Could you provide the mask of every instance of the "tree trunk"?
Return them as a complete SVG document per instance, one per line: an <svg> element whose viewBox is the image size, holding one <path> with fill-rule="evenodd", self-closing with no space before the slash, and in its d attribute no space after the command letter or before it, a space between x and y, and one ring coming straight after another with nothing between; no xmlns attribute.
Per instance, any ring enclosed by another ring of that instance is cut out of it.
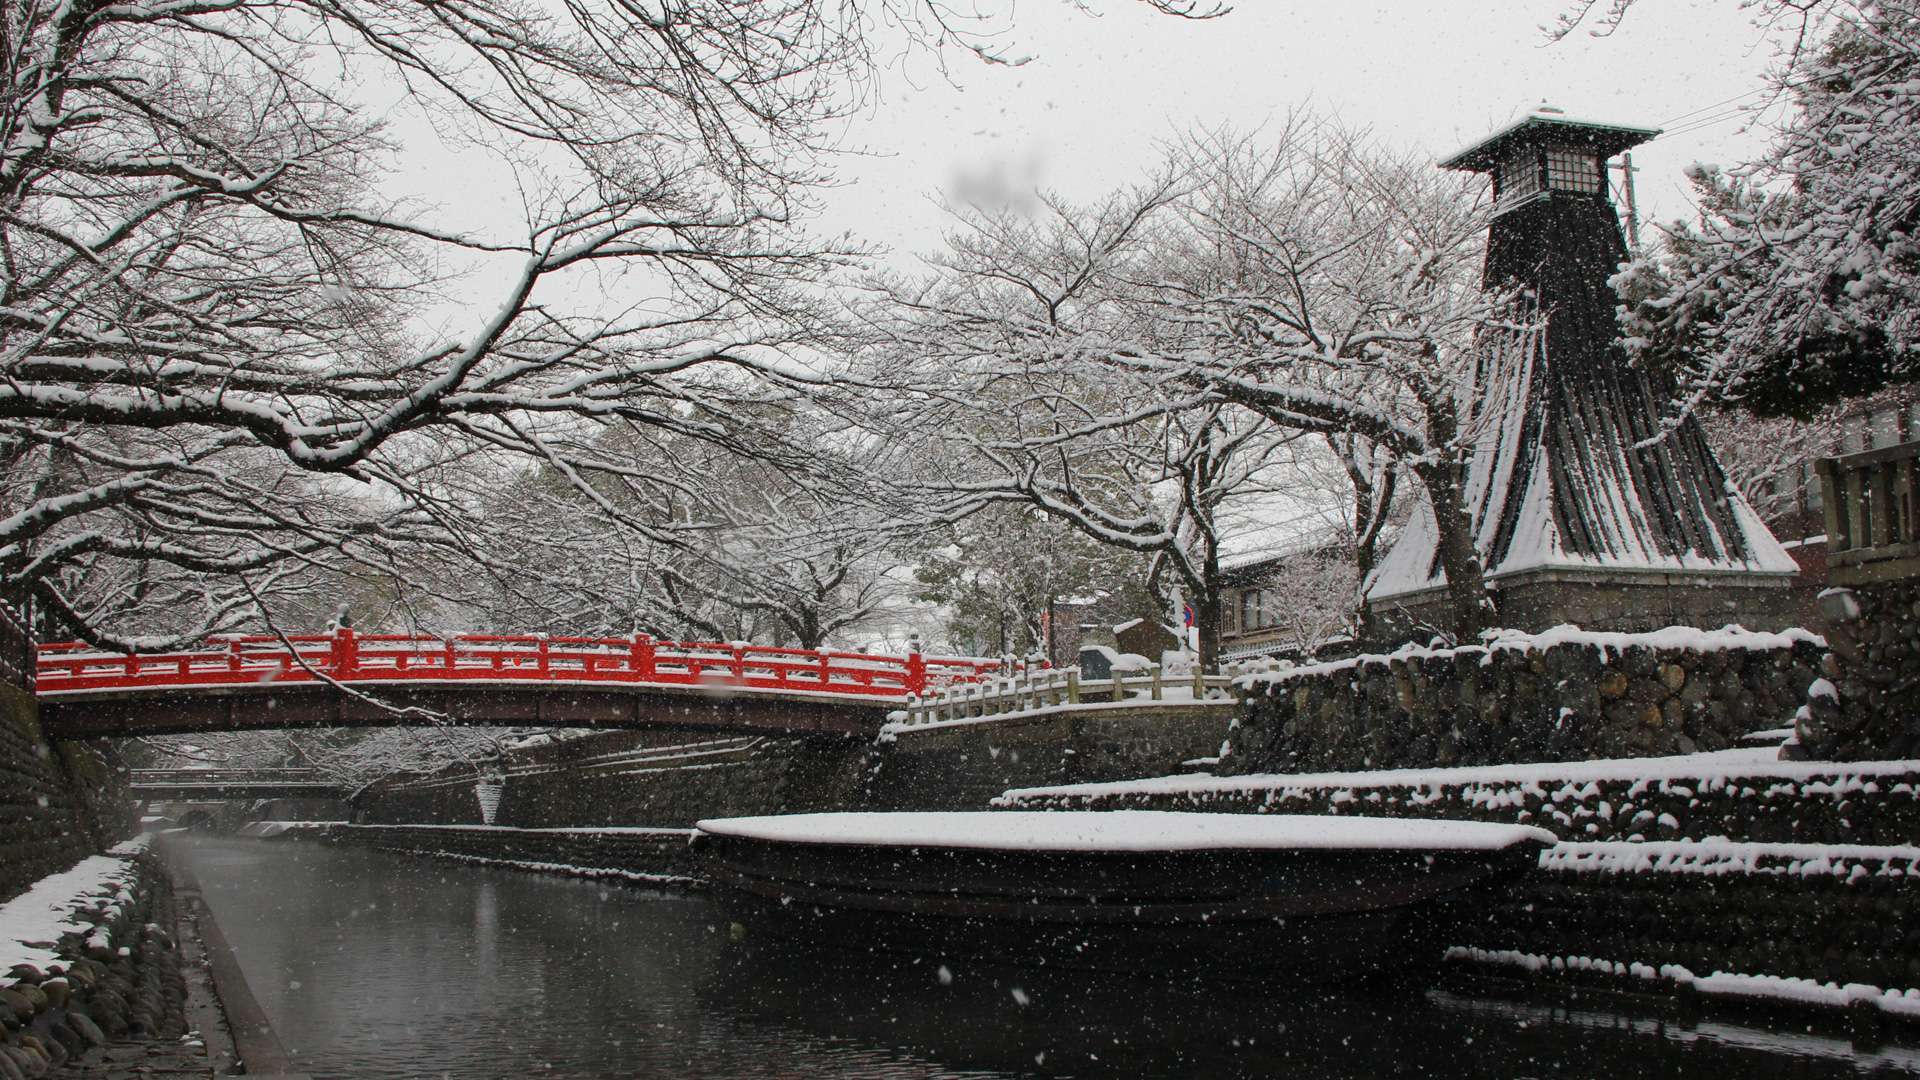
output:
<svg viewBox="0 0 1920 1080"><path fill-rule="evenodd" d="M1447 461L1422 468L1419 473L1428 493L1435 523L1437 553L1446 581L1449 629L1458 642L1471 643L1490 625L1491 607L1473 535L1473 523L1464 501L1461 485L1464 469L1458 461Z"/></svg>
<svg viewBox="0 0 1920 1080"><path fill-rule="evenodd" d="M1199 662L1204 670L1215 670L1219 664L1220 638L1223 626L1223 590L1217 550L1210 543L1202 559L1203 582L1195 599Z"/></svg>

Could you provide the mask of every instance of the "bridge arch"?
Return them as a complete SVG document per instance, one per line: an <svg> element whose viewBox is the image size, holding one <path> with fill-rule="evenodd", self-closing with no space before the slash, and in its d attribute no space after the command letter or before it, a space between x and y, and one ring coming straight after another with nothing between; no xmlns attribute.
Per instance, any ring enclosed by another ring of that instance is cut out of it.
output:
<svg viewBox="0 0 1920 1080"><path fill-rule="evenodd" d="M949 684L979 681L998 671L1000 662L973 658L880 655L713 642L672 642L650 639L474 634L450 636L357 633L347 628L323 635L229 636L212 639L202 649L164 654L114 654L71 642L38 646L35 683L44 728L49 738L64 739L309 727L359 727L444 724L605 728L667 727L755 733L865 735L875 732L889 709Z"/></svg>

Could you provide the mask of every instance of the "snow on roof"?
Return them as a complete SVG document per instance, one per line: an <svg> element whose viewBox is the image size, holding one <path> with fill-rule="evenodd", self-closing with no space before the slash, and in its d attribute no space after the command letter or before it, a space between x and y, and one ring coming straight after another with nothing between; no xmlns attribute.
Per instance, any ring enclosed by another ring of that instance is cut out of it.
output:
<svg viewBox="0 0 1920 1080"><path fill-rule="evenodd" d="M846 812L702 820L696 826L708 834L792 843L1019 850L1163 852L1194 850L1358 849L1373 850L1496 850L1526 843L1551 844L1554 835L1535 827L1474 822L1303 815L1258 815L1124 810L1118 811Z"/></svg>
<svg viewBox="0 0 1920 1080"><path fill-rule="evenodd" d="M1662 130L1569 116L1551 105L1540 105L1505 126L1465 147L1438 163L1441 168L1478 170L1487 168L1505 145L1530 128L1573 130L1595 137L1609 156L1660 135Z"/></svg>
<svg viewBox="0 0 1920 1080"><path fill-rule="evenodd" d="M1689 419L1654 445L1638 445L1630 434L1645 417L1619 416L1614 410L1645 410L1644 394L1617 395L1610 406L1579 400L1593 389L1549 371L1543 348L1488 379L1484 389L1493 418L1475 443L1463 495L1474 517L1475 542L1489 581L1544 570L1624 575L1740 573L1786 577L1798 574L1799 566L1719 469L1698 425ZM1421 497L1400 535L1382 558L1365 588L1369 599L1377 601L1441 588L1446 580L1437 558L1437 529L1429 504ZM1585 433L1578 439L1563 438L1566 427ZM1637 373L1621 373L1626 381L1645 377Z"/></svg>

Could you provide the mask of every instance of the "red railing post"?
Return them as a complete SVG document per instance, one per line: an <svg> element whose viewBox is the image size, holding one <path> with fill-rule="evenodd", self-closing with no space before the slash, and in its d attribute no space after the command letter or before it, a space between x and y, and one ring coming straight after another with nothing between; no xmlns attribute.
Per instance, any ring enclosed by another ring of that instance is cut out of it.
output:
<svg viewBox="0 0 1920 1080"><path fill-rule="evenodd" d="M357 668L357 642L353 629L349 626L342 626L336 629L329 659L332 670L330 674L337 679L351 678Z"/></svg>
<svg viewBox="0 0 1920 1080"><path fill-rule="evenodd" d="M928 682L926 661L916 647L906 657L905 689L909 694L926 695Z"/></svg>
<svg viewBox="0 0 1920 1080"><path fill-rule="evenodd" d="M241 657L242 643L240 639L236 638L229 642L229 649L228 666L230 672L240 672L242 665Z"/></svg>
<svg viewBox="0 0 1920 1080"><path fill-rule="evenodd" d="M829 686L831 677L831 663L829 657L825 651L821 649L818 659L818 676L821 689L825 689Z"/></svg>
<svg viewBox="0 0 1920 1080"><path fill-rule="evenodd" d="M732 673L736 679L745 679L745 646L737 642L731 645L732 657Z"/></svg>
<svg viewBox="0 0 1920 1080"><path fill-rule="evenodd" d="M548 637L543 633L537 639L537 653L536 670L544 676L550 672L550 659L549 654L550 642Z"/></svg>
<svg viewBox="0 0 1920 1080"><path fill-rule="evenodd" d="M640 681L651 682L657 679L656 662L656 644L647 634L635 632L631 650L631 666L635 675Z"/></svg>

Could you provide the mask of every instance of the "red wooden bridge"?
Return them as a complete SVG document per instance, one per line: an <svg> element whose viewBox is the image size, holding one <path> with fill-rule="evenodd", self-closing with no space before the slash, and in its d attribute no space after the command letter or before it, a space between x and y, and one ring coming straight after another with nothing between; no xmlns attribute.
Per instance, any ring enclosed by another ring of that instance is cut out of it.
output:
<svg viewBox="0 0 1920 1080"><path fill-rule="evenodd" d="M221 636L188 653L104 653L81 643L39 644L34 683L48 737L75 738L298 727L460 724L614 728L663 727L786 733L871 734L889 708L949 684L979 681L1001 669L998 661L909 655L903 657L715 642L667 642L643 636L612 638L474 634L451 636L366 634L344 629L324 635Z"/></svg>

